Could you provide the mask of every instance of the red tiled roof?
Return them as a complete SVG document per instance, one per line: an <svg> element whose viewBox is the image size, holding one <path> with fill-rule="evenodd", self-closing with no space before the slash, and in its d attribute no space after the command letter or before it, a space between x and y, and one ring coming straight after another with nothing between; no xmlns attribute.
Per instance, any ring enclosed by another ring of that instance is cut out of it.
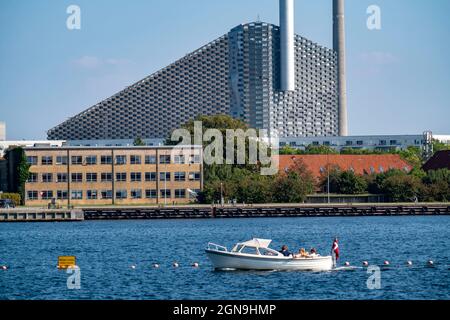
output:
<svg viewBox="0 0 450 320"><path fill-rule="evenodd" d="M319 178L322 172L326 171L328 166L331 168L338 166L341 170L346 171L352 170L357 174L364 175L362 174L378 173L385 172L391 169L412 170L412 166L398 155L392 154L388 154L384 155L280 155L279 158L280 159L279 164L280 171L284 171L294 164L294 161L302 160L308 169L310 170L314 177Z"/></svg>
<svg viewBox="0 0 450 320"><path fill-rule="evenodd" d="M435 154L431 159L427 161L423 167L425 171L435 170L444 169L446 168L450 170L450 150L446 150L444 151L440 151Z"/></svg>

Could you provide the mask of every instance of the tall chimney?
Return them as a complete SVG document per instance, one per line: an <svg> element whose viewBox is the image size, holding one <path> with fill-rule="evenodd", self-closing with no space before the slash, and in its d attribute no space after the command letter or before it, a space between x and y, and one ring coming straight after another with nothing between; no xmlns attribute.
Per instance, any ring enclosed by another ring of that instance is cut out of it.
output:
<svg viewBox="0 0 450 320"><path fill-rule="evenodd" d="M295 38L294 31L294 0L280 0L280 27L281 49L281 91L295 91L295 51L294 42Z"/></svg>
<svg viewBox="0 0 450 320"><path fill-rule="evenodd" d="M339 128L339 136L348 136L347 92L346 85L346 76L345 31L344 4L344 0L333 0L333 49L337 52L338 58L338 88Z"/></svg>

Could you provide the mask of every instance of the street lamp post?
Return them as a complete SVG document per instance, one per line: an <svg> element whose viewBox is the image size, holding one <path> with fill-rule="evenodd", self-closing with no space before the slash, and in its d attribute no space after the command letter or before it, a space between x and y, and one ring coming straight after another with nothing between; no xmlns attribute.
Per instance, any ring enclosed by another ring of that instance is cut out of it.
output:
<svg viewBox="0 0 450 320"><path fill-rule="evenodd" d="M222 207L224 204L223 189L223 184L221 181L221 203Z"/></svg>
<svg viewBox="0 0 450 320"><path fill-rule="evenodd" d="M330 179L329 162L329 152L327 149L327 192L328 204L330 204Z"/></svg>
<svg viewBox="0 0 450 320"><path fill-rule="evenodd" d="M165 191L164 192L164 205L167 206L167 159L165 159L165 170L164 187Z"/></svg>

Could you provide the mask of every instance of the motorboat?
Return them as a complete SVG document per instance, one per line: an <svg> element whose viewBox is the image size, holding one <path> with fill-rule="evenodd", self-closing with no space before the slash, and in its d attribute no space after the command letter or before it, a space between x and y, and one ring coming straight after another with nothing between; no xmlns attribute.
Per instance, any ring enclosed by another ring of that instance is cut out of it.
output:
<svg viewBox="0 0 450 320"><path fill-rule="evenodd" d="M287 257L281 253L269 247L272 240L255 238L251 240L235 244L231 251L228 251L227 247L213 243L209 243L205 253L211 261L216 270L258 270L297 271L330 271L333 267L333 261L332 256L327 256L313 255L306 257L299 257L291 255Z"/></svg>

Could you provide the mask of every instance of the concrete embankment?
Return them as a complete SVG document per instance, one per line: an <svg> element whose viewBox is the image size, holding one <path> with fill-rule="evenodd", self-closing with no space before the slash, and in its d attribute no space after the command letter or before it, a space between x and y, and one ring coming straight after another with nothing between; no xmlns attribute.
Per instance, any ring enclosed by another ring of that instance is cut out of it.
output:
<svg viewBox="0 0 450 320"><path fill-rule="evenodd" d="M60 209L62 210L55 209L55 210L35 208L19 208L15 209L0 209L0 222L49 222L80 221L84 221L84 214L81 209L67 210Z"/></svg>

